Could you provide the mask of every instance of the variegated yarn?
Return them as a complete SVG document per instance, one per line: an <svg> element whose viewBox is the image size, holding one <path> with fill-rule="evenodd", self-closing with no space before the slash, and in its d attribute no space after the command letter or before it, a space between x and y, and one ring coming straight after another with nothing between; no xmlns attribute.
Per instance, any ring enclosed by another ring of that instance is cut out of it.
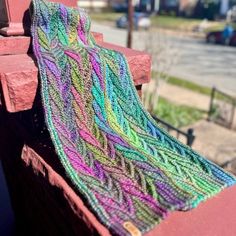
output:
<svg viewBox="0 0 236 236"><path fill-rule="evenodd" d="M40 73L41 92L46 123L59 158L74 186L86 200L87 205L104 225L115 235L130 235L124 224L129 221L142 233L149 231L169 212L175 210L187 210L197 206L200 202L216 194L226 187L235 183L235 178L175 139L161 129L144 109L135 90L126 60L123 55L118 52L106 49L97 45L90 33L90 20L84 11L65 7L63 4L51 3L41 0L32 0L32 32L34 53L36 57Z"/></svg>

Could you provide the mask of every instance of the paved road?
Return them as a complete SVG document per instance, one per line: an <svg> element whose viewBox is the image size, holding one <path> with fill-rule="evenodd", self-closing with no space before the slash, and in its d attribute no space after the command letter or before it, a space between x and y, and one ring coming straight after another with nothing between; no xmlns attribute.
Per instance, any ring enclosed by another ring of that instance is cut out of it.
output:
<svg viewBox="0 0 236 236"><path fill-rule="evenodd" d="M162 36L163 32L159 32L153 31L152 34L156 34L156 36L169 43L174 49L178 51L178 59L176 64L172 66L168 73L187 80L193 81L196 83L210 87L215 86L225 91L235 95L236 93L236 48L231 47L206 44L203 39L197 39L188 37L184 37L180 35L166 34ZM126 31L118 29L112 26L107 26L95 23L92 23L92 30L104 33L105 41L125 46L126 44ZM142 50L145 46L145 32L134 32L134 48Z"/></svg>

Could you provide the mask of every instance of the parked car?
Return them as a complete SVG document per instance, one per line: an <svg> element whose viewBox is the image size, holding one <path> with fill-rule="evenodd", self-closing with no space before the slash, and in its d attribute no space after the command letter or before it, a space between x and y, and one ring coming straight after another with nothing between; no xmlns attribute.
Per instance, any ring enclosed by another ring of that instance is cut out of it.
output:
<svg viewBox="0 0 236 236"><path fill-rule="evenodd" d="M207 43L216 44L225 44L225 40L223 36L223 31L212 31L214 32L209 32L206 37L206 39ZM236 46L236 32L235 30L229 40L228 45L232 46Z"/></svg>
<svg viewBox="0 0 236 236"><path fill-rule="evenodd" d="M127 12L128 10L128 3L124 2L125 3L113 3L112 5L112 9L116 12Z"/></svg>
<svg viewBox="0 0 236 236"><path fill-rule="evenodd" d="M151 26L151 21L148 15L144 13L135 12L133 16L134 27L136 30L140 28L147 29ZM119 28L127 28L128 26L128 16L127 14L122 16L116 21L116 26Z"/></svg>

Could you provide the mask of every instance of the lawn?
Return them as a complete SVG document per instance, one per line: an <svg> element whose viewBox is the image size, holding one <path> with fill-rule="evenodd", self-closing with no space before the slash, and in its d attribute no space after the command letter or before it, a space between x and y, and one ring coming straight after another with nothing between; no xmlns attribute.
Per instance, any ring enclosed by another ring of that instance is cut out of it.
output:
<svg viewBox="0 0 236 236"><path fill-rule="evenodd" d="M151 16L152 26L160 28L175 30L184 30L189 31L193 29L196 26L200 24L201 20L197 19L191 19L179 17L171 16Z"/></svg>
<svg viewBox="0 0 236 236"><path fill-rule="evenodd" d="M160 96L158 103L157 110L153 112L157 116L167 122L178 128L190 125L203 118L206 114L204 111L198 109L183 105L178 105L167 100L161 97Z"/></svg>
<svg viewBox="0 0 236 236"><path fill-rule="evenodd" d="M211 94L212 89L208 87L203 86L187 80L173 76L166 76L164 73L164 77L168 77L167 83L177 86L187 89L191 90L191 91L199 93L210 96ZM155 77L158 75L157 72L153 71L152 72L152 76Z"/></svg>
<svg viewBox="0 0 236 236"><path fill-rule="evenodd" d="M191 31L203 21L200 19L195 19L179 17L169 16L153 16L152 18L151 16L152 24L155 28L156 27L174 30L180 30ZM208 21L209 26L205 29L205 33L212 31L219 31L223 30L225 26L225 22L223 21ZM236 23L233 23L231 24L234 29L236 29Z"/></svg>
<svg viewBox="0 0 236 236"><path fill-rule="evenodd" d="M212 89L211 88L200 85L193 82L182 79L172 76L170 76L168 80L168 83L174 85L187 89L188 89L195 92L210 96L211 94Z"/></svg>
<svg viewBox="0 0 236 236"><path fill-rule="evenodd" d="M162 28L175 30L182 29L189 29L197 25L201 22L201 20L193 19L189 19L171 16L152 16L151 19L152 22L152 26ZM100 13L90 13L90 17L93 19L91 20L113 22L123 15L123 13L107 12L104 12Z"/></svg>
<svg viewBox="0 0 236 236"><path fill-rule="evenodd" d="M225 22L218 22L218 24L215 24L208 28L207 28L205 32L208 33L206 32L219 31L223 31L223 30L225 26ZM231 24L234 29L236 30L236 23L233 23Z"/></svg>
<svg viewBox="0 0 236 236"><path fill-rule="evenodd" d="M122 13L109 12L95 13L91 13L93 12L89 13L89 17L90 16L92 20L99 21L114 22L121 16L124 14Z"/></svg>
<svg viewBox="0 0 236 236"><path fill-rule="evenodd" d="M173 76L169 76L167 83L184 88L192 91L198 93L209 96L211 96L212 90L212 88L203 86L190 81L179 78ZM222 95L218 93L217 92L216 97L219 100L228 101L228 99L227 97ZM156 72L152 72L152 73L155 77ZM235 98L236 100L236 97L234 97Z"/></svg>
<svg viewBox="0 0 236 236"><path fill-rule="evenodd" d="M158 15L160 16L153 15L155 16L151 16L151 20L153 28L158 28L174 30L191 31L197 26L200 24L202 20L198 19L193 19L180 17L170 16L166 16ZM103 22L101 21L108 22L112 22L114 23L118 18L124 14L124 13L107 12L97 13L92 13L91 11L90 16L92 20ZM209 22L210 26L206 31L213 30L223 29L224 26L224 22Z"/></svg>

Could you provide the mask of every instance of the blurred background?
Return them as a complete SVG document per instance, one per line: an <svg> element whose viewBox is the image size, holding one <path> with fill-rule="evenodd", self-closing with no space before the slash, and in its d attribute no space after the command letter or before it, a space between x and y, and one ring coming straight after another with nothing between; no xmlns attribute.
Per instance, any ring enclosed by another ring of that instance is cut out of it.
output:
<svg viewBox="0 0 236 236"><path fill-rule="evenodd" d="M164 128L185 143L190 143L193 149L197 150L208 158L230 171L236 174L236 116L235 112L236 94L236 0L105 0L79 0L78 6L87 9L92 20L92 30L103 33L105 41L127 47L148 52L152 57L152 75L151 82L145 86L142 100L145 106Z"/></svg>

